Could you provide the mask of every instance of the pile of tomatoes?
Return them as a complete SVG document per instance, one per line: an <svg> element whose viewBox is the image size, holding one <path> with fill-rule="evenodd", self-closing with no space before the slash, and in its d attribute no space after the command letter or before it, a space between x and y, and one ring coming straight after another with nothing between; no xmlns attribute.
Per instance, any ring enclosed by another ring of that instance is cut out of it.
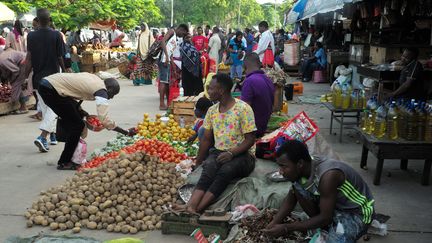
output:
<svg viewBox="0 0 432 243"><path fill-rule="evenodd" d="M117 158L120 154L121 153L117 151L113 151L113 152L106 154L103 156L97 156L93 158L89 161L80 167L79 170L91 168L95 168L99 166L105 162L106 160L111 159Z"/></svg>
<svg viewBox="0 0 432 243"><path fill-rule="evenodd" d="M87 118L87 122L91 125L96 128L102 127L103 125L101 121L95 116L88 116Z"/></svg>
<svg viewBox="0 0 432 243"><path fill-rule="evenodd" d="M172 146L164 142L160 141L156 139L150 139L148 140L141 140L137 141L134 145L129 146L123 149L128 153L132 153L142 151L149 155L159 157L163 163L164 162L179 163L179 162L188 158L185 154L178 153L176 149Z"/></svg>
<svg viewBox="0 0 432 243"><path fill-rule="evenodd" d="M173 163L178 163L188 158L185 154L178 153L176 149L172 146L164 142L154 139L149 140L140 140L132 145L125 147L120 151L115 151L107 154L103 156L97 156L85 164L80 167L80 170L88 168L94 168L99 166L109 159L113 159L118 157L122 151L128 154L138 152L143 152L151 156L159 157L162 162Z"/></svg>

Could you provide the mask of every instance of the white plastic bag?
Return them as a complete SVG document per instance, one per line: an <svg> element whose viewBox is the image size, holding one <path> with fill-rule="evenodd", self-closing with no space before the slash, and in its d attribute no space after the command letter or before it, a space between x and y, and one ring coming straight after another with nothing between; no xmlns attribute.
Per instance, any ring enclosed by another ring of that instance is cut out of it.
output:
<svg viewBox="0 0 432 243"><path fill-rule="evenodd" d="M80 138L80 140L76 148L72 157L72 162L80 165L84 164L88 161L86 161L87 151L87 145L84 139Z"/></svg>

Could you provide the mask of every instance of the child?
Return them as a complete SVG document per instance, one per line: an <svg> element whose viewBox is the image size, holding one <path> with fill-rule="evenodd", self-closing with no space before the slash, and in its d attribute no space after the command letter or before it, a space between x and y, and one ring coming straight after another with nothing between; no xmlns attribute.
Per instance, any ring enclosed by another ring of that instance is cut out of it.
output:
<svg viewBox="0 0 432 243"><path fill-rule="evenodd" d="M213 104L208 98L202 97L197 102L195 106L195 116L197 117L197 121L196 121L193 129L195 132L195 134L191 136L188 140L188 143L192 143L196 140L197 136L199 141L200 141L203 135L204 130L205 129L200 127L203 125L204 119L208 110Z"/></svg>

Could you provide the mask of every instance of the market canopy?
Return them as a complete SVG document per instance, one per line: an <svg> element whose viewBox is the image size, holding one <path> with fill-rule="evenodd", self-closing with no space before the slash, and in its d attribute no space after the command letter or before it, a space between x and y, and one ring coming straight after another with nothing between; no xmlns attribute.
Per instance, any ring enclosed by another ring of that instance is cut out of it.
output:
<svg viewBox="0 0 432 243"><path fill-rule="evenodd" d="M13 21L15 18L15 13L8 7L4 4L5 3L0 2L0 22L7 21Z"/></svg>
<svg viewBox="0 0 432 243"><path fill-rule="evenodd" d="M361 0L298 0L288 15L288 24L292 24L300 20L305 19L312 17L317 14L330 12L338 10L343 8L344 4L349 3L353 3L363 1Z"/></svg>
<svg viewBox="0 0 432 243"><path fill-rule="evenodd" d="M91 23L89 26L90 29L94 29L107 31L111 30L112 26L113 26L117 23L116 22L115 20L106 20L104 21L99 21Z"/></svg>

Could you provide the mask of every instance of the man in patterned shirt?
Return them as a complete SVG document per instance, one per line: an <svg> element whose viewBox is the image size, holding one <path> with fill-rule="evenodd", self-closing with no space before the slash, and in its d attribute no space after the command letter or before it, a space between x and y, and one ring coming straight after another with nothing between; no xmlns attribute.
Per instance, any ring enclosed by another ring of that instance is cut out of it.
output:
<svg viewBox="0 0 432 243"><path fill-rule="evenodd" d="M253 110L248 104L231 96L231 89L233 85L232 79L226 74L217 74L213 78L210 84L208 91L211 100L218 103L210 107L205 118L203 126L205 130L203 139L200 145L198 156L196 162L197 167L202 164L203 171L190 200L187 205L187 212L202 212L221 195L228 185L233 179L247 177L253 170L255 166L255 135L256 129Z"/></svg>

